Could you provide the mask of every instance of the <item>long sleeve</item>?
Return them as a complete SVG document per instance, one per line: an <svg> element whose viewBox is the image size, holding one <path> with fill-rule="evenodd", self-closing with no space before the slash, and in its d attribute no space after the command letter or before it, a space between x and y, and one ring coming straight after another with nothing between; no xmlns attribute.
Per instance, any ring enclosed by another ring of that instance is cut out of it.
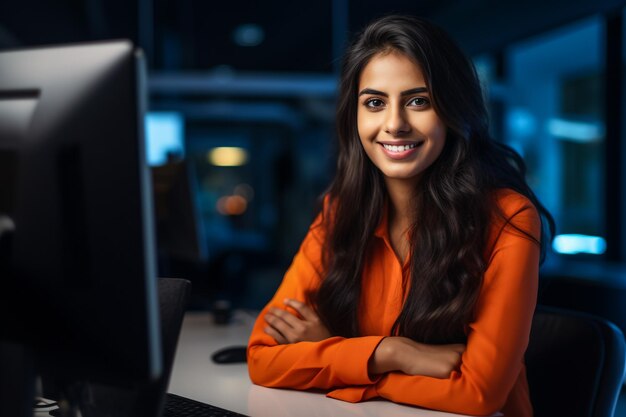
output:
<svg viewBox="0 0 626 417"><path fill-rule="evenodd" d="M519 401L512 405L510 395L514 385L523 377L525 384L517 389L526 389L523 359L528 342L532 318L536 302L538 279L539 245L508 224L498 235L489 260L477 306L475 321L469 324L468 338L460 369L452 373L448 379L439 379L422 376L411 376L397 372L387 374L374 385L365 389L353 389L337 390L329 395L335 398L350 401L361 401L369 398L382 397L392 401L445 411L476 415L489 415L501 410L508 401L506 416L521 416L532 415L528 402ZM509 194L502 203L505 214L514 216L510 223L540 239L540 220L534 207L524 198L516 194Z"/></svg>
<svg viewBox="0 0 626 417"><path fill-rule="evenodd" d="M264 386L303 389L317 388L327 390L328 397L355 402L381 397L396 402L444 411L475 415L489 415L501 410L508 417L532 416L525 373L524 359L537 295L539 256L540 219L533 205L524 197L509 190L503 190L498 196L498 202L508 223L498 217L492 221L490 242L486 255L487 265L477 303L474 320L468 324L466 349L462 356L460 368L445 379L408 375L398 372L391 372L372 380L367 371L368 362L383 337L389 336L393 324L402 307L402 267L384 239L378 239L369 261L364 268L362 301L369 307L360 312L361 328L365 336L347 339L334 337L324 341L277 345L273 338L264 333L264 315L271 306L282 307L285 297L305 300L306 293L320 284L321 251L324 234L318 218L311 228L275 296L260 314L250 338L248 356L249 373L253 382ZM388 230L385 219L379 226L375 235L383 238ZM534 239L522 233L520 229L531 235Z"/></svg>
<svg viewBox="0 0 626 417"><path fill-rule="evenodd" d="M261 312L257 319L249 340L248 357L248 367L251 380L257 384L270 387L286 387L298 389L327 389L338 387L371 384L375 382L368 376L367 363L383 336L373 336L350 338L333 337L320 342L303 342L291 344L278 345L272 337L264 333L264 316L272 306L284 308L283 299L290 298L305 301L307 292L319 286L323 232L319 216L311 227L274 297Z"/></svg>

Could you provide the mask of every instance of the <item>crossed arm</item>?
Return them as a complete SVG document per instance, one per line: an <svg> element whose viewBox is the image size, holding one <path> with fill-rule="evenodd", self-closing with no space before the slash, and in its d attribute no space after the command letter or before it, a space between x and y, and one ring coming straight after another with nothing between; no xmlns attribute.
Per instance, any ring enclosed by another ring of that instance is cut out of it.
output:
<svg viewBox="0 0 626 417"><path fill-rule="evenodd" d="M536 300L539 252L537 244L513 231L500 234L492 251L476 309L476 319L469 324L467 345L424 345L402 337L366 335L353 338L332 337L311 308L298 300L304 300L308 291L315 288L319 281L319 247L322 240L313 226L275 296L261 313L250 338L248 354L249 373L253 382L263 386L328 390L329 397L355 402L381 397L395 402L466 414L487 415L507 407L516 407L524 410L511 415L531 415L524 373L523 359ZM539 237L540 223L535 210L524 200L515 197L505 209L506 214L516 213L515 224ZM514 388L516 395L509 396Z"/></svg>
<svg viewBox="0 0 626 417"><path fill-rule="evenodd" d="M431 345L418 343L406 337L388 336L381 341L376 348L368 363L368 373L373 376L390 372L397 371L410 375L419 375L437 378L447 378L453 370L458 369L466 345L461 344ZM285 309L271 307L265 316L266 325L264 332L275 339L278 344L285 344L301 342L317 342L327 339L332 336L311 307L297 300L288 298L284 300Z"/></svg>

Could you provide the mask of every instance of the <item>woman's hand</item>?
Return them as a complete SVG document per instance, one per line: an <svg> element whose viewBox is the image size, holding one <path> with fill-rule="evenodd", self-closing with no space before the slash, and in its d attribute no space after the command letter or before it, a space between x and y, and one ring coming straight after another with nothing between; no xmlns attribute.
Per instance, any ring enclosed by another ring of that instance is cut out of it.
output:
<svg viewBox="0 0 626 417"><path fill-rule="evenodd" d="M409 375L419 375L437 378L448 378L453 370L458 369L461 362L461 356L465 349L464 344L431 345L418 343L408 338L402 337L387 337L381 341L371 358L368 367L369 374L380 374L395 371L399 371Z"/></svg>
<svg viewBox="0 0 626 417"><path fill-rule="evenodd" d="M305 304L299 301L291 299L285 299L284 302L287 307L291 307L295 312L295 314L287 310L273 307L269 309L265 316L265 320L268 325L264 328L265 333L271 336L280 344L294 343L304 341L320 341L328 338L333 335L328 331L312 308Z"/></svg>

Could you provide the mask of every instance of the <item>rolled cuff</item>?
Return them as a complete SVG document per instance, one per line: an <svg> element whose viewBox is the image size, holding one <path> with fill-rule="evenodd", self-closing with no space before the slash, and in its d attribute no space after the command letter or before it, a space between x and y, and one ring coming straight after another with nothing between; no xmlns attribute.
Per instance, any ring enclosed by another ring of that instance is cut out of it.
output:
<svg viewBox="0 0 626 417"><path fill-rule="evenodd" d="M371 357L384 336L366 336L362 337L345 339L341 344L336 354L334 371L339 379L346 385L367 385L375 383L380 377L371 378L368 369L368 363Z"/></svg>

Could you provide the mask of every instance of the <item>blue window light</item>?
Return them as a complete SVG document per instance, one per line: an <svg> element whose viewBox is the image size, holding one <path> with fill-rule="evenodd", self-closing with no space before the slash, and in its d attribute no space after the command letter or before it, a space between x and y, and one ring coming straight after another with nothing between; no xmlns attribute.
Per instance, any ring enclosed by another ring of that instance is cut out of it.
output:
<svg viewBox="0 0 626 417"><path fill-rule="evenodd" d="M601 237L578 234L564 234L555 236L552 246L557 253L564 254L589 254L598 255L603 254L606 250L606 243L605 239Z"/></svg>
<svg viewBox="0 0 626 417"><path fill-rule="evenodd" d="M163 165L168 161L168 155L174 155L181 158L184 157L184 120L182 114L175 112L149 112L146 117L146 144L148 164L152 166Z"/></svg>

